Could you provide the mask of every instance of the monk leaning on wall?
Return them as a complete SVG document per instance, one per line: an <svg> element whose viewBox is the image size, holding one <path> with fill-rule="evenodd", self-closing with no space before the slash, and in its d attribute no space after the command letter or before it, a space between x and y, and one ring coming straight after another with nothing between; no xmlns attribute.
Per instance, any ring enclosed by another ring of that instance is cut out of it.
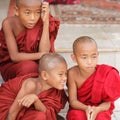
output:
<svg viewBox="0 0 120 120"><path fill-rule="evenodd" d="M73 53L72 58L77 64L78 65L74 66L68 70L68 90L70 107L68 112L67 115L67 120L111 120L111 116L114 108L114 101L118 99L120 96L120 77L118 72L114 67L103 64L101 65L97 64L98 56L98 49L95 40L87 36L83 36L75 40L73 44Z"/></svg>
<svg viewBox="0 0 120 120"><path fill-rule="evenodd" d="M0 32L0 70L4 81L7 81L8 79L15 78L13 77L24 75L33 72L38 72L38 61L41 56L47 52L54 52L54 41L56 37L58 30L59 25L59 21L50 15L49 4L46 2L41 3L41 0L16 0L16 4L15 9L16 9L15 16L9 17L8 17L3 21L2 25L2 29Z"/></svg>

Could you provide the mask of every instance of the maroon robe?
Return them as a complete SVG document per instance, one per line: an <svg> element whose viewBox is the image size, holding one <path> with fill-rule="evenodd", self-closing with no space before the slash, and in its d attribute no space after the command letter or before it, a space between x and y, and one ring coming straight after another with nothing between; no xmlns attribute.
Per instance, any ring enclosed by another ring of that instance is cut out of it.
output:
<svg viewBox="0 0 120 120"><path fill-rule="evenodd" d="M51 88L51 89L41 92L43 93L38 94L39 99L40 99L47 108L47 112L46 113L39 111L35 110L34 106L29 107L31 108L26 108L24 107L19 113L16 120L48 120L56 120L56 115L63 107L64 109L65 104L67 100L66 94L65 94L64 90L58 90L54 88ZM31 74L23 76L17 77L2 84L2 86L0 88L0 120L5 120L6 117L9 110L9 109L14 101L22 85L22 83L25 79L33 77L37 77L39 75L35 73L31 73Z"/></svg>
<svg viewBox="0 0 120 120"><path fill-rule="evenodd" d="M51 4L80 4L80 0L44 0L50 3Z"/></svg>
<svg viewBox="0 0 120 120"><path fill-rule="evenodd" d="M77 96L78 100L84 104L87 105L93 106L97 106L103 102L105 101L109 101L111 102L111 106L110 106L109 110L102 112L101 112L97 115L96 120L111 120L111 115L114 108L114 101L120 97L120 77L118 71L114 68L110 66L104 65L105 64L101 65L97 65L96 70L96 72L87 79L79 89L78 87ZM85 112L81 110L76 110L71 107L70 108L67 114L67 120L87 120Z"/></svg>
<svg viewBox="0 0 120 120"><path fill-rule="evenodd" d="M5 82L6 81L9 79L11 79L17 76L19 76L38 71L38 65L36 61L24 61L17 63L12 62L10 58L9 54L5 41L5 39L3 31L1 29L0 34L0 68L1 74ZM16 39L18 47L19 52L34 53L38 52L39 42L42 34L43 26L41 18L39 21L33 29L28 29L17 36ZM56 19L51 16L50 17L50 28L49 26L50 41L51 45L50 52L54 52L54 41L56 38L60 22Z"/></svg>

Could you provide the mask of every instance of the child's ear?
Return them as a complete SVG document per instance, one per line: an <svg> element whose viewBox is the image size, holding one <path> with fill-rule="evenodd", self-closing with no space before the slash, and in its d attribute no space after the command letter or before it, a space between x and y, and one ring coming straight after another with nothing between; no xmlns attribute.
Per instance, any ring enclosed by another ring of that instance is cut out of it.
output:
<svg viewBox="0 0 120 120"><path fill-rule="evenodd" d="M16 5L15 8L15 15L18 16L19 14L18 9L19 9Z"/></svg>
<svg viewBox="0 0 120 120"><path fill-rule="evenodd" d="M76 58L74 54L71 54L71 59L72 57L73 62L76 62Z"/></svg>
<svg viewBox="0 0 120 120"><path fill-rule="evenodd" d="M42 71L41 74L42 79L44 80L48 80L48 73L46 71Z"/></svg>

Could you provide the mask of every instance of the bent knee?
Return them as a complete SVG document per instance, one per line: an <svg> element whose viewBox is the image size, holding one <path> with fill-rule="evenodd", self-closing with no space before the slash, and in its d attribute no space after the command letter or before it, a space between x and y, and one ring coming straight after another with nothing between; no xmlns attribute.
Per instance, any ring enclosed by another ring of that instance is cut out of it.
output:
<svg viewBox="0 0 120 120"><path fill-rule="evenodd" d="M98 113L97 118L96 116L96 120L111 120L111 114L110 113L106 111L107 112L102 112Z"/></svg>
<svg viewBox="0 0 120 120"><path fill-rule="evenodd" d="M68 110L67 116L67 120L87 120L85 112L81 110L70 110L69 112Z"/></svg>
<svg viewBox="0 0 120 120"><path fill-rule="evenodd" d="M46 120L46 114L43 112L37 112L35 115L35 120Z"/></svg>
<svg viewBox="0 0 120 120"><path fill-rule="evenodd" d="M19 73L20 75L24 75L29 73L38 72L38 64L36 62L32 61L24 61L20 62L19 66L20 65L19 69Z"/></svg>

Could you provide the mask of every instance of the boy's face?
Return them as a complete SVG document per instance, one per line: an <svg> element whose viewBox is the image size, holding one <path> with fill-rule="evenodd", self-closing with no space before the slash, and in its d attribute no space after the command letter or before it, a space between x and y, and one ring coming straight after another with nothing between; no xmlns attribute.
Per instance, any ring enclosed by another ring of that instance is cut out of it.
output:
<svg viewBox="0 0 120 120"><path fill-rule="evenodd" d="M24 27L29 28L27 29L31 29L35 26L39 19L40 18L41 4L40 0L34 0L28 1L30 0L27 0L23 1L20 5L16 10L17 10L17 14L20 19L20 20Z"/></svg>
<svg viewBox="0 0 120 120"><path fill-rule="evenodd" d="M64 89L65 83L66 85L67 77L67 65L65 63L61 63L59 64L54 68L50 71L46 73L48 74L48 77L46 81L47 83L50 87L53 87L60 90Z"/></svg>
<svg viewBox="0 0 120 120"><path fill-rule="evenodd" d="M75 58L73 58L77 63L80 69L80 71L83 71L85 73L92 73L96 70L95 69L98 59L98 53L97 46L93 43L85 43L83 44L79 44L76 49L76 51L77 51L75 55L72 56Z"/></svg>

